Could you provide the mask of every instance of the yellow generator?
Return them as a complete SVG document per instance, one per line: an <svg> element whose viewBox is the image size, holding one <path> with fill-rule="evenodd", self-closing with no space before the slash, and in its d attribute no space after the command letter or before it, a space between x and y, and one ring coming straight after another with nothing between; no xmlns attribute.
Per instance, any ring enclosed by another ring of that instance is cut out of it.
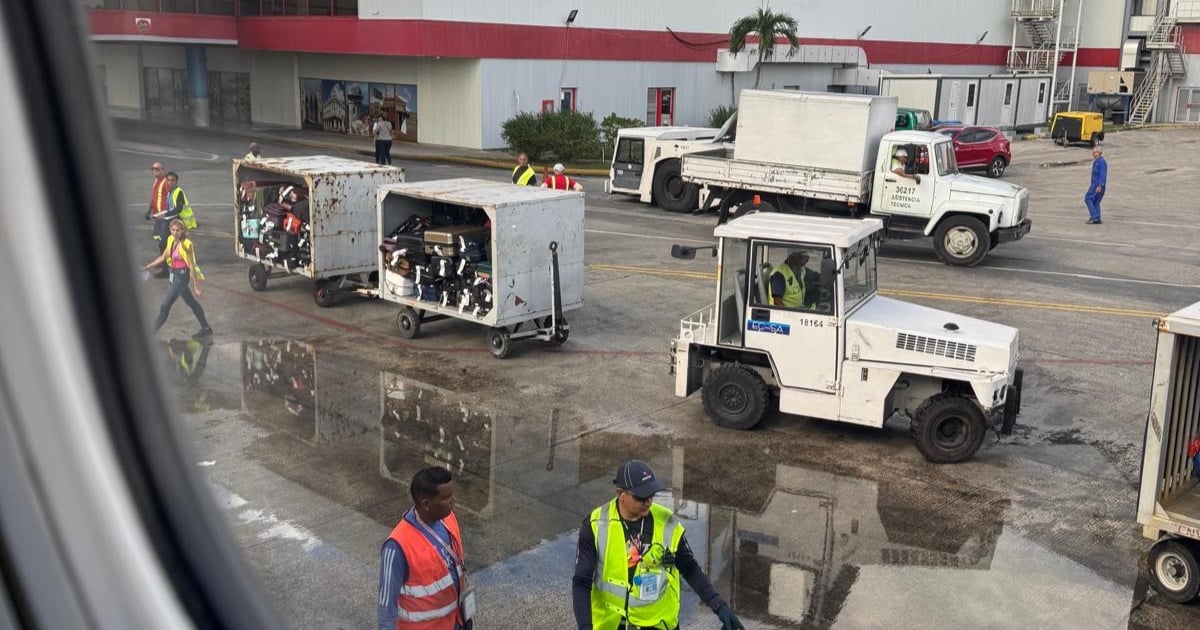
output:
<svg viewBox="0 0 1200 630"><path fill-rule="evenodd" d="M1093 147L1104 140L1103 123L1103 114L1096 112L1068 111L1055 114L1050 130L1050 136L1056 143L1066 146L1071 143L1086 143Z"/></svg>

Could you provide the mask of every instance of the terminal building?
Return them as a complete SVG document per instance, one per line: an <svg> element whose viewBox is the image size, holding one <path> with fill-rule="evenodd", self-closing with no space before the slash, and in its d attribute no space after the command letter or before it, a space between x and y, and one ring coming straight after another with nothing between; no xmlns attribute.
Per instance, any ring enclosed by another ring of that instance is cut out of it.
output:
<svg viewBox="0 0 1200 630"><path fill-rule="evenodd" d="M888 75L934 74L948 77L1042 74L1050 84L1037 88L1046 111L1089 108L1088 77L1092 71L1133 71L1139 94L1130 94L1129 116L1145 122L1200 122L1200 82L1200 0L920 0L900 4L878 0L774 0L770 9L791 14L799 24L800 49L793 56L777 42L774 56L758 68L757 42L735 56L728 53L729 26L760 8L757 0L703 3L686 0L613 0L603 3L556 0L498 2L427 0L83 0L107 106L148 116L188 116L197 126L227 120L366 136L372 114L392 119L399 140L479 149L503 147L501 123L522 111L572 110L640 119L647 125L704 125L713 107L735 105L739 91L758 82L761 88L875 93ZM971 92L963 90L961 111L973 111Z"/></svg>

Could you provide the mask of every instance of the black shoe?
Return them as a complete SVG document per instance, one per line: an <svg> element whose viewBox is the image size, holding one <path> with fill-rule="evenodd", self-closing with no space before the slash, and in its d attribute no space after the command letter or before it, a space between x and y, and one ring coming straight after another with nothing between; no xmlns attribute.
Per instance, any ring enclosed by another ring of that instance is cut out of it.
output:
<svg viewBox="0 0 1200 630"><path fill-rule="evenodd" d="M213 334L213 331L211 327L205 327L192 336L192 338L197 340L211 338Z"/></svg>
<svg viewBox="0 0 1200 630"><path fill-rule="evenodd" d="M1101 220L1097 219L1090 219L1085 223L1088 224L1101 224Z"/></svg>

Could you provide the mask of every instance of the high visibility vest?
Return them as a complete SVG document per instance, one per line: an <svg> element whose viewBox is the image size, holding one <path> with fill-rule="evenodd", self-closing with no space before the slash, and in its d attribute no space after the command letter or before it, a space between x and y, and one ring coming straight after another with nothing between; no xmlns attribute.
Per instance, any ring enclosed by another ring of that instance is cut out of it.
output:
<svg viewBox="0 0 1200 630"><path fill-rule="evenodd" d="M559 190L571 190L575 183L575 181L564 174L552 174L546 176L545 183L548 188Z"/></svg>
<svg viewBox="0 0 1200 630"><path fill-rule="evenodd" d="M184 224L187 229L195 229L197 225L194 215L186 196L181 188L177 187L171 191L170 198L171 204L173 208L179 209L178 217Z"/></svg>
<svg viewBox="0 0 1200 630"><path fill-rule="evenodd" d="M785 262L775 266L772 272L772 276L776 273L781 273L785 281L785 293L781 296L771 295L772 305L775 297L782 297L782 305L787 308L799 308L803 306L805 291L804 282L802 278L798 278L791 268Z"/></svg>
<svg viewBox="0 0 1200 630"><path fill-rule="evenodd" d="M189 238L185 238L180 242L179 249L179 253L182 259L187 263L190 270L196 280L204 280L205 278L196 261L193 243ZM173 249L176 242L174 234L167 236L166 246L164 250L164 261L169 267L173 254Z"/></svg>
<svg viewBox="0 0 1200 630"><path fill-rule="evenodd" d="M513 183L519 185L531 185L536 182L530 182L535 179L535 171L531 166L527 165L523 166L519 165L513 169L512 178Z"/></svg>
<svg viewBox="0 0 1200 630"><path fill-rule="evenodd" d="M593 511L589 518L597 548L597 555L590 600L593 630L616 630L626 618L630 626L674 628L678 625L680 603L680 575L676 567L648 566L644 558L635 568L632 585L629 579L629 559L624 529L615 499ZM654 530L650 547L657 545L673 554L677 551L684 534L683 526L669 509L655 504L649 508L654 522Z"/></svg>
<svg viewBox="0 0 1200 630"><path fill-rule="evenodd" d="M152 212L156 214L163 212L167 207L167 198L166 177L156 177L152 187L152 196L150 206Z"/></svg>
<svg viewBox="0 0 1200 630"><path fill-rule="evenodd" d="M461 623L459 603L459 590L455 588L454 578L441 553L425 536L422 532L404 518L396 526L388 537L399 545L404 555L408 569L407 579L398 592L396 601L397 609L396 630L454 630L455 623ZM450 534L449 542L458 558L463 558L460 530L455 515L451 514L442 520ZM465 576L459 566L462 588L466 589Z"/></svg>

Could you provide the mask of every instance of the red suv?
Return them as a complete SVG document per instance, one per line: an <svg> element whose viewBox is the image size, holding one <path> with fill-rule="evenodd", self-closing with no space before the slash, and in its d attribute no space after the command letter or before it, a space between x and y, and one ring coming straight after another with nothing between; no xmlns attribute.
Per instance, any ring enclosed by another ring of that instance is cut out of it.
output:
<svg viewBox="0 0 1200 630"><path fill-rule="evenodd" d="M960 169L986 169L987 176L997 178L1002 176L1011 159L1010 142L998 128L978 126L942 126L934 130L952 138L957 163Z"/></svg>

